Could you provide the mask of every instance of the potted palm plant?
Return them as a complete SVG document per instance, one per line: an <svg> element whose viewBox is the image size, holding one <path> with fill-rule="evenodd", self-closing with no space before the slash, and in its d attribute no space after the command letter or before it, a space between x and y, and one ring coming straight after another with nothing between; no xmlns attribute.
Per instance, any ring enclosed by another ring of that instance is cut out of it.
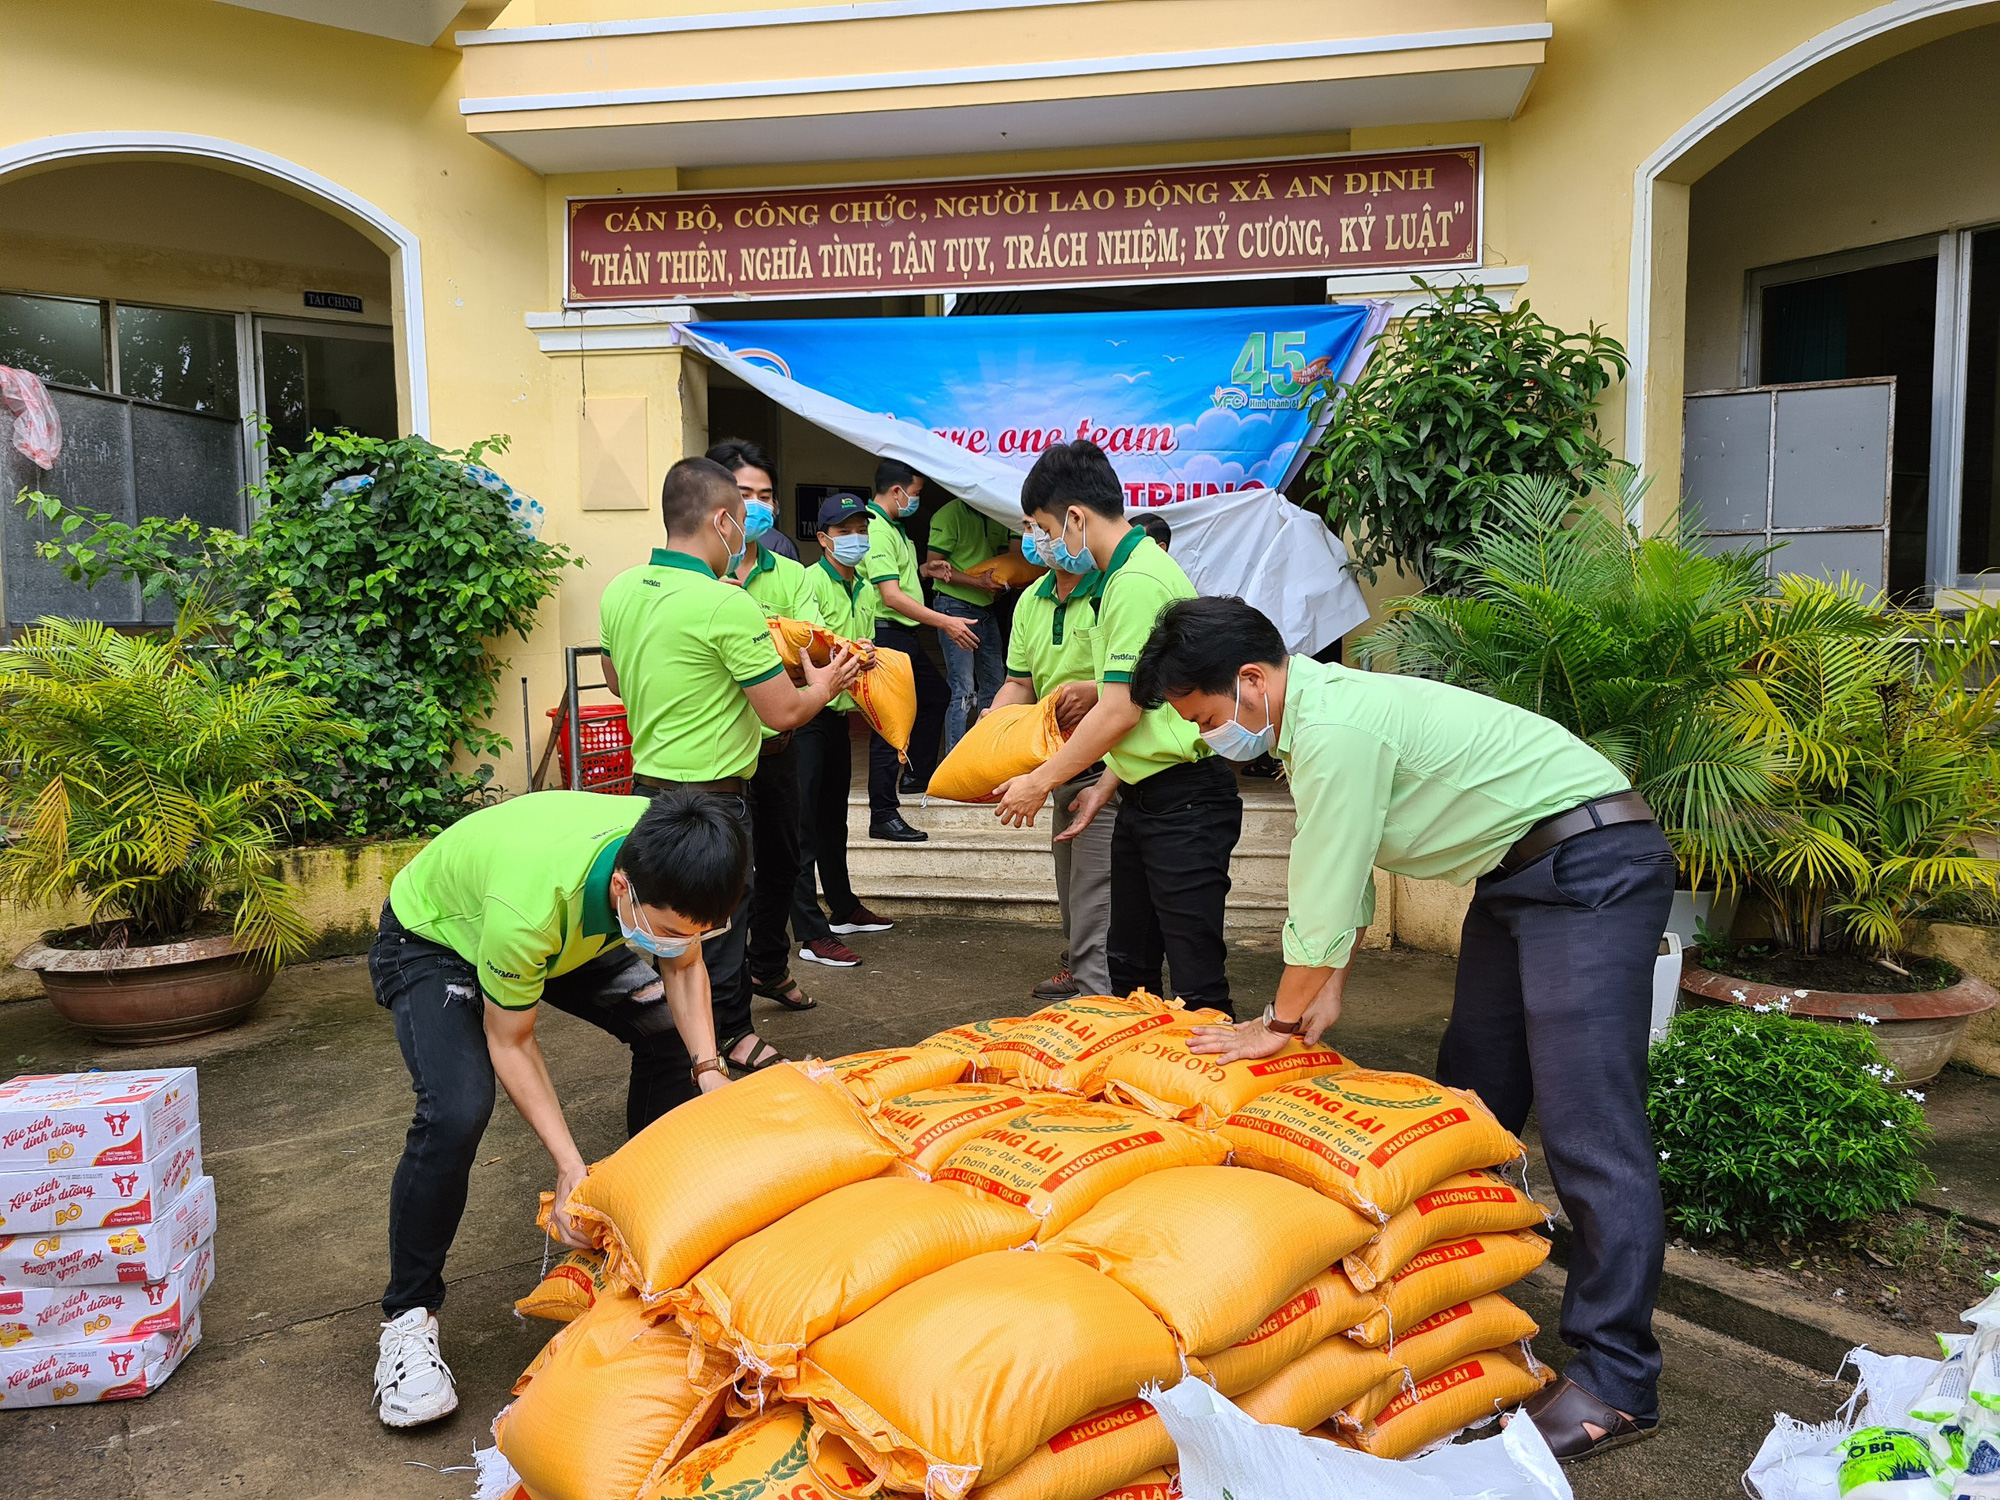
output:
<svg viewBox="0 0 2000 1500"><path fill-rule="evenodd" d="M288 821L322 807L293 777L303 757L353 733L329 708L278 673L225 682L196 644L211 624L199 608L189 608L169 633L127 636L95 622L54 620L27 631L0 665L0 759L12 764L0 811L0 895L26 907L81 903L89 916L84 925L49 933L14 959L18 967L36 971L58 1012L99 1039L119 1043L166 1041L218 1029L242 1018L269 985L276 965L304 950L313 937L291 891L271 870Z"/></svg>

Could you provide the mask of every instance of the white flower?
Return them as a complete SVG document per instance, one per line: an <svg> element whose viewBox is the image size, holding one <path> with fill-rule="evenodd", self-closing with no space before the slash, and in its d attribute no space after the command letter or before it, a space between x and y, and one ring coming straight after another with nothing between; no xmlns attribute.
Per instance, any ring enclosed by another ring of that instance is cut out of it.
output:
<svg viewBox="0 0 2000 1500"><path fill-rule="evenodd" d="M1755 1013L1762 1014L1767 1014L1771 1012L1773 1008L1772 1004L1764 1003L1754 1004L1752 1008Z"/></svg>
<svg viewBox="0 0 2000 1500"><path fill-rule="evenodd" d="M1670 1160L1670 1152L1664 1150L1659 1152L1659 1160L1664 1163Z"/></svg>
<svg viewBox="0 0 2000 1500"><path fill-rule="evenodd" d="M1916 1090L1905 1090L1905 1096L1919 1103L1923 1103L1926 1097L1924 1093Z"/></svg>
<svg viewBox="0 0 2000 1500"><path fill-rule="evenodd" d="M1747 998L1745 992L1740 989L1730 991L1731 997L1738 1001L1743 1001Z"/></svg>
<svg viewBox="0 0 2000 1500"><path fill-rule="evenodd" d="M1788 1013L1792 1005L1792 1000L1788 997L1780 997L1773 1002L1777 1010Z"/></svg>
<svg viewBox="0 0 2000 1500"><path fill-rule="evenodd" d="M1856 1015L1855 1019L1861 1023L1873 1026L1879 1024L1878 1018L1866 1012L1861 1012Z"/></svg>
<svg viewBox="0 0 2000 1500"><path fill-rule="evenodd" d="M1893 1130L1895 1127L1892 1121L1884 1120L1881 1123L1884 1129L1889 1130Z"/></svg>
<svg viewBox="0 0 2000 1500"><path fill-rule="evenodd" d="M1674 1086L1679 1087L1685 1085L1686 1081L1685 1076L1677 1076L1674 1081Z"/></svg>

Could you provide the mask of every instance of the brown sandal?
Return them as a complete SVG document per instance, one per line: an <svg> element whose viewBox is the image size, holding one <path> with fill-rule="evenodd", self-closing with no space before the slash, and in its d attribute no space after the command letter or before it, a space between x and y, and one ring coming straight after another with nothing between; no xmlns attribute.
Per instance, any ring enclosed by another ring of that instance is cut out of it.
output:
<svg viewBox="0 0 2000 1500"><path fill-rule="evenodd" d="M796 979L788 975L773 980L752 980L753 994L773 1000L791 1011L806 1011L816 1008L818 1001L804 993Z"/></svg>
<svg viewBox="0 0 2000 1500"><path fill-rule="evenodd" d="M1650 1438L1657 1429L1657 1423L1641 1426L1631 1418L1610 1407L1564 1375L1524 1403L1523 1411L1535 1424L1557 1459L1568 1463ZM1604 1435L1593 1439L1585 1423L1598 1427Z"/></svg>

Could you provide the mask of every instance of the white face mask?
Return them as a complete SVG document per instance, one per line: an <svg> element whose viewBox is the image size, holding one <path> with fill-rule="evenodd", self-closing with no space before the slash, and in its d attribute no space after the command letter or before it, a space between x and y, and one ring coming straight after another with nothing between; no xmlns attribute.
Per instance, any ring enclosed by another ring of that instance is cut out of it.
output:
<svg viewBox="0 0 2000 1500"><path fill-rule="evenodd" d="M1277 731L1270 718L1267 692L1264 699L1265 726L1258 730L1250 730L1238 720L1242 697L1242 680L1239 676L1231 718L1215 728L1203 730L1200 737L1218 755L1234 762L1248 762L1270 752L1275 742Z"/></svg>

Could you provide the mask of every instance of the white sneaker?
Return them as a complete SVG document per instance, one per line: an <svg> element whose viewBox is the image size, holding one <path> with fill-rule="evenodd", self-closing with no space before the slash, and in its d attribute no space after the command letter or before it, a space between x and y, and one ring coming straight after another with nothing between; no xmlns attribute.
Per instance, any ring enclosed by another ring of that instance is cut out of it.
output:
<svg viewBox="0 0 2000 1500"><path fill-rule="evenodd" d="M454 1379L439 1350L439 1325L434 1315L422 1307L407 1310L392 1321L383 1323L375 1379L375 1397L383 1424L392 1428L414 1427L448 1416L458 1405Z"/></svg>

